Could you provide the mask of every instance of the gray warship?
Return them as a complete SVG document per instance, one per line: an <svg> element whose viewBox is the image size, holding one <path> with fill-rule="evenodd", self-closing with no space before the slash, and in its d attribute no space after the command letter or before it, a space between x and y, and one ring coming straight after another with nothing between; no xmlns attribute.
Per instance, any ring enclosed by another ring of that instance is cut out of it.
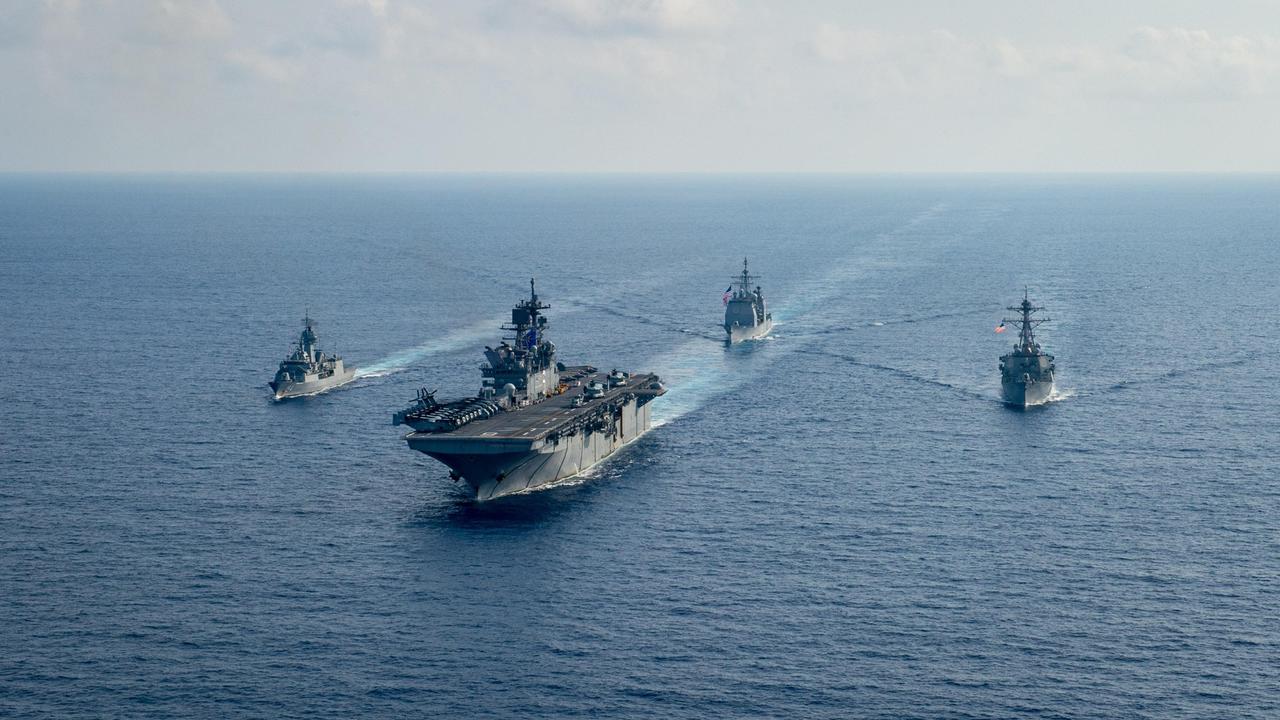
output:
<svg viewBox="0 0 1280 720"><path fill-rule="evenodd" d="M335 355L327 355L319 350L315 333L316 323L308 315L303 320L304 329L299 340L292 353L281 363L273 380L268 383L276 400L313 394L339 386L355 379L355 368L346 368L342 359Z"/></svg>
<svg viewBox="0 0 1280 720"><path fill-rule="evenodd" d="M1024 289L1024 298L1019 306L1011 306L1006 309L1020 313L1019 317L1003 320L997 331L1011 324L1019 328L1019 336L1012 352L999 358L1004 402L1010 406L1025 407L1041 404L1049 400L1054 388L1054 357L1044 352L1034 336L1034 329L1050 318L1034 318L1034 313L1042 311L1043 307L1033 306Z"/></svg>
<svg viewBox="0 0 1280 720"><path fill-rule="evenodd" d="M556 347L544 336L549 325L542 311L551 307L541 302L530 280L530 298L511 309L511 322L501 327L509 333L497 347L485 347L486 363L481 366L482 386L477 396L446 402L437 401L434 393L422 388L412 406L393 415L393 425L406 425L414 430L403 436L410 448L426 454L449 467L452 480L465 480L475 491L477 500L487 500L534 488L574 476L590 468L651 428L650 402L667 392L656 374L602 371L588 365L566 366L556 360Z"/></svg>
<svg viewBox="0 0 1280 720"><path fill-rule="evenodd" d="M751 286L760 277L751 275L748 270L747 258L744 259L742 272L725 292L725 309L724 328L728 336L726 341L731 344L751 339L762 338L771 331L773 324L771 313L767 311L764 298L758 284L752 291Z"/></svg>

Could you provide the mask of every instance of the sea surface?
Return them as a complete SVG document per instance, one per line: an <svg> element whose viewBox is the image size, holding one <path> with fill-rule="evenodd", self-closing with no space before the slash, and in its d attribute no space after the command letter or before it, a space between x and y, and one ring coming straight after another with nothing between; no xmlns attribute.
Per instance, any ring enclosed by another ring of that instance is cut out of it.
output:
<svg viewBox="0 0 1280 720"><path fill-rule="evenodd" d="M1280 717L1280 176L14 176L0 178L0 716L7 718L529 718ZM671 388L655 405L655 429L582 478L548 490L476 504L441 464L408 449L389 418L425 386L450 397L477 391L481 354L535 276L562 361L659 372ZM999 403L998 359L1013 339L992 331L1026 289L1051 319L1038 334L1059 367L1056 402L1022 412ZM266 384L297 337L304 312L318 319L321 345L362 369L358 382L313 398L273 403ZM720 294L748 256L779 324L771 339L725 348Z"/></svg>

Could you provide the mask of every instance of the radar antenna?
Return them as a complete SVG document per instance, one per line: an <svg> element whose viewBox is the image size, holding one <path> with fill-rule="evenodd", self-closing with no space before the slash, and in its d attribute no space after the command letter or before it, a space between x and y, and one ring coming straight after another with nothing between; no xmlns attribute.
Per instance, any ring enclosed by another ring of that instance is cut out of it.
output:
<svg viewBox="0 0 1280 720"><path fill-rule="evenodd" d="M1034 335L1034 328L1051 319L1047 317L1038 318L1033 317L1034 313L1043 311L1045 307L1033 305L1029 299L1029 289L1024 285L1024 300L1017 306L1010 306L1005 309L1019 313L1021 317L1003 319L1001 323L1016 325L1019 329L1019 338L1016 349L1022 352L1033 353L1038 350Z"/></svg>
<svg viewBox="0 0 1280 720"><path fill-rule="evenodd" d="M748 267L748 260L744 256L743 267L741 274L733 278L734 284L738 285L739 289L736 295L740 297L750 294L752 284L759 280L760 276L750 274Z"/></svg>
<svg viewBox="0 0 1280 720"><path fill-rule="evenodd" d="M540 340L540 331L548 326L546 317L541 315L541 310L550 309L550 305L540 301L536 292L535 278L530 278L530 298L517 304L513 309L510 324L503 325L502 329L513 332L513 336L503 339L512 340L515 344L517 351L529 350L537 346Z"/></svg>

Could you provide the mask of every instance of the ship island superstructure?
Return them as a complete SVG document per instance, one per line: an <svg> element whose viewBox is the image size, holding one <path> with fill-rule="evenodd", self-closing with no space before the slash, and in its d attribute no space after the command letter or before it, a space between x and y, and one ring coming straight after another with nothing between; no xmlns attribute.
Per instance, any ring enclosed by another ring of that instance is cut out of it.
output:
<svg viewBox="0 0 1280 720"><path fill-rule="evenodd" d="M724 326L729 344L766 336L771 330L773 325L772 316L767 310L765 300L759 285L752 286L760 277L749 274L747 258L744 258L742 273L734 279L726 294Z"/></svg>
<svg viewBox="0 0 1280 720"><path fill-rule="evenodd" d="M545 337L549 324L542 312L550 307L541 302L531 279L530 298L517 304L511 311L511 322L501 327L507 334L497 347L485 347L486 362L480 368L483 382L477 396L446 402L437 401L434 393L422 388L412 406L393 415L393 424L409 426L413 431L403 436L410 448L426 454L449 467L453 480L463 479L475 490L477 499L487 500L531 489L571 477L585 471L647 431L651 426L650 402L667 391L656 375L647 373L603 372L589 365L567 366L556 361L556 347Z"/></svg>
<svg viewBox="0 0 1280 720"><path fill-rule="evenodd" d="M1011 353L1001 356L1000 364L1003 398L1006 404L1019 407L1027 407L1049 401L1053 391L1055 366L1053 356L1045 352L1035 338L1034 329L1050 319L1046 317L1034 317L1035 313L1043 311L1043 307L1033 305L1024 289L1024 298L1020 305L1006 308L1019 314L1015 317L1004 319L1001 326L1012 325L1019 329L1018 339Z"/></svg>
<svg viewBox="0 0 1280 720"><path fill-rule="evenodd" d="M341 357L324 353L319 349L315 332L317 324L307 313L303 321L304 329L291 354L281 362L273 380L268 383L276 400L313 394L348 383L355 378L355 368L346 368Z"/></svg>

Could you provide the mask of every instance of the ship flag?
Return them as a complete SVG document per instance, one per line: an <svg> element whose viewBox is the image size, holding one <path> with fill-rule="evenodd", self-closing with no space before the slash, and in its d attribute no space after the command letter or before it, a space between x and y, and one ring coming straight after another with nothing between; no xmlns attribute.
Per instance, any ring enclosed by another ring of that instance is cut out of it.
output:
<svg viewBox="0 0 1280 720"><path fill-rule="evenodd" d="M732 295L732 285L728 286L723 294L722 303L727 305Z"/></svg>
<svg viewBox="0 0 1280 720"><path fill-rule="evenodd" d="M1005 323L1001 322L995 329L994 332L998 334L1003 332L1007 329Z"/></svg>

